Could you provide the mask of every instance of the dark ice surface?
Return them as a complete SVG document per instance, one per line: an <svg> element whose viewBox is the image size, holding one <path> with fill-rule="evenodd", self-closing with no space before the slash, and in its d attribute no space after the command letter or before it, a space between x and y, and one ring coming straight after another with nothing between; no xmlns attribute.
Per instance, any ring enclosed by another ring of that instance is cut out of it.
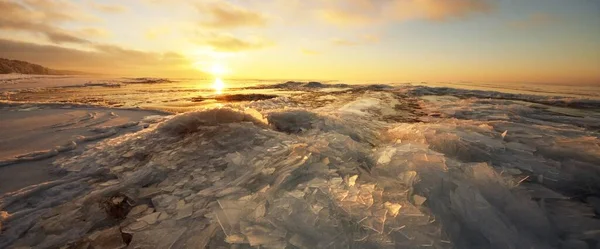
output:
<svg viewBox="0 0 600 249"><path fill-rule="evenodd" d="M77 156L60 158L53 163L65 176L59 179L12 192L0 197L1 222L0 247L71 248L313 248L600 248L600 112L595 100L507 94L496 92L413 86L372 85L351 87L332 93L311 90L270 99L223 105L186 113L143 120L146 129L102 141ZM276 88L298 88L299 84L276 84ZM326 88L320 83L300 87Z"/></svg>

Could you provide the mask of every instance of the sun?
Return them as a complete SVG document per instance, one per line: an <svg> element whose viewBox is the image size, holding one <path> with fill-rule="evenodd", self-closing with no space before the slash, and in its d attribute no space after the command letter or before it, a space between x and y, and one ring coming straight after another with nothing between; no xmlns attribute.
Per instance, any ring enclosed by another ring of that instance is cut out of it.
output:
<svg viewBox="0 0 600 249"><path fill-rule="evenodd" d="M226 66L225 66L222 64L216 63L212 65L210 69L211 74L212 74L215 76L221 76L225 74L229 71Z"/></svg>
<svg viewBox="0 0 600 249"><path fill-rule="evenodd" d="M219 62L208 63L200 61L198 61L192 64L195 69L205 73L207 73L215 77L221 77L226 75L230 73L231 71L227 66L226 64Z"/></svg>
<svg viewBox="0 0 600 249"><path fill-rule="evenodd" d="M213 84L213 88L217 94L221 94L224 88L225 88L225 84L224 83L221 79L222 78L216 78Z"/></svg>

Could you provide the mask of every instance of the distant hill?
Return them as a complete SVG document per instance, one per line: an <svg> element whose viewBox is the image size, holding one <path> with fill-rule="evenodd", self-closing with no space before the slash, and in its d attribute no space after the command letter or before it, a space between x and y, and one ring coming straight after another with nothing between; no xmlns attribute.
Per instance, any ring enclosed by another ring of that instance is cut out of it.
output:
<svg viewBox="0 0 600 249"><path fill-rule="evenodd" d="M8 74L12 73L27 74L50 75L57 75L80 74L85 74L85 73L73 71L61 70L50 69L40 65L27 62L23 61L0 58L0 74Z"/></svg>

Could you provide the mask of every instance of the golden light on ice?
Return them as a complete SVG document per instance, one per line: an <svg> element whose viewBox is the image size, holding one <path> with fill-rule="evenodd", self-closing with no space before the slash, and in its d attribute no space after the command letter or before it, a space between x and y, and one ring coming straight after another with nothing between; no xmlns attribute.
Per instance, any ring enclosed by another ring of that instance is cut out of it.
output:
<svg viewBox="0 0 600 249"><path fill-rule="evenodd" d="M217 94L221 94L223 90L225 87L225 85L221 78L216 78L214 83L213 84L213 88Z"/></svg>

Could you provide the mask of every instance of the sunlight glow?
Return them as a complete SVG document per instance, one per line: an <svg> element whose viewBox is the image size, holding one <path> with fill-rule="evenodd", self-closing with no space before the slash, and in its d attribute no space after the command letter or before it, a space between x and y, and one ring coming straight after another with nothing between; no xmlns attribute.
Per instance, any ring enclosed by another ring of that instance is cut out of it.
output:
<svg viewBox="0 0 600 249"><path fill-rule="evenodd" d="M216 64L213 64L210 70L211 74L213 74L215 76L219 76L224 75L228 71L226 67L224 65L215 63Z"/></svg>
<svg viewBox="0 0 600 249"><path fill-rule="evenodd" d="M223 90L225 87L225 85L221 78L216 78L214 83L213 86L214 91L215 89L216 94L221 94Z"/></svg>

